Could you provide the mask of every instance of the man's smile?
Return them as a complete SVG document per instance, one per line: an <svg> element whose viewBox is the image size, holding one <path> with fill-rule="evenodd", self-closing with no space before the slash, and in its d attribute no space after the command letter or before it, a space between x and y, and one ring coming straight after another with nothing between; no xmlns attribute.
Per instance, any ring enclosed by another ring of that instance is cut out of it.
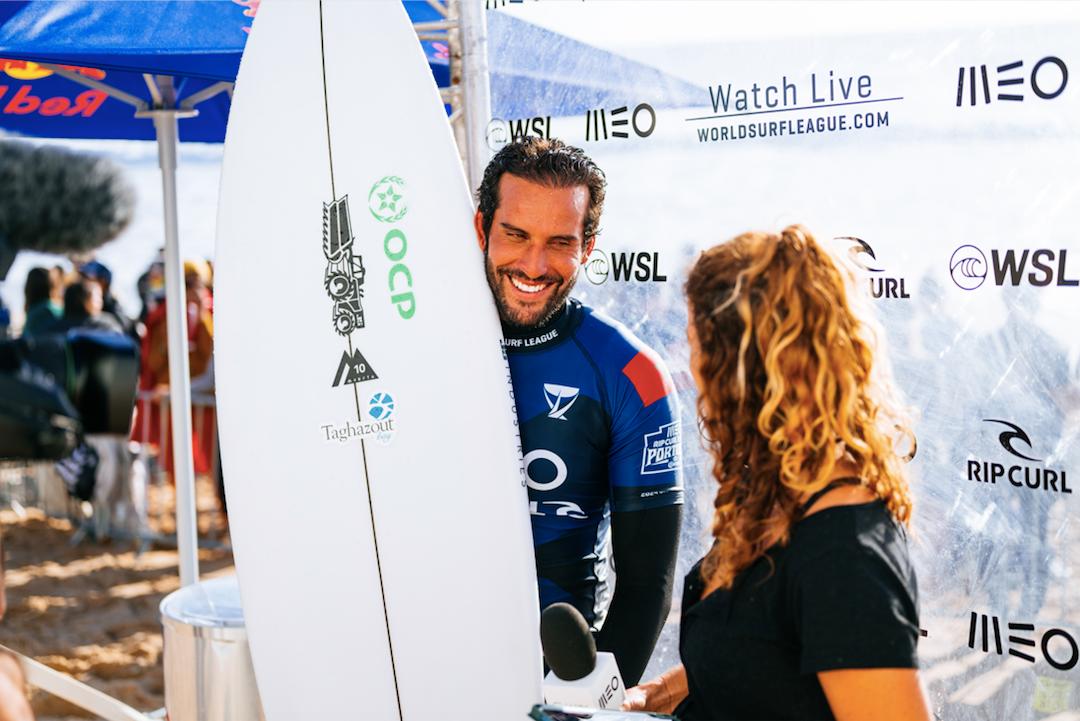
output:
<svg viewBox="0 0 1080 721"><path fill-rule="evenodd" d="M539 294L546 289L554 285L554 281L532 281L526 280L517 276L509 275L508 277L512 285L518 290L523 293L531 296Z"/></svg>

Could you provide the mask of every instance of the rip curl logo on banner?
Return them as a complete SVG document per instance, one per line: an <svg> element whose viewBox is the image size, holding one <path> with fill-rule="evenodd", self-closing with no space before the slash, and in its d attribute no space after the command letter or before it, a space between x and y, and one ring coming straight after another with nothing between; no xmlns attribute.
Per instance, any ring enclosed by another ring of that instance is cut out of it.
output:
<svg viewBox="0 0 1080 721"><path fill-rule="evenodd" d="M959 68L955 105L960 108L965 105L976 106L980 100L983 105L990 104L993 100L1009 102L1024 102L1026 87L1038 99L1051 100L1060 96L1067 86L1069 77L1067 65L1060 57L1046 56L1031 65L1031 71L1027 74L1024 60L1011 61L995 67L992 74L986 64Z"/></svg>
<svg viewBox="0 0 1080 721"><path fill-rule="evenodd" d="M644 446L641 469L641 474L655 474L675 471L679 469L681 461L680 423L675 421L661 426L658 430L644 435Z"/></svg>
<svg viewBox="0 0 1080 721"><path fill-rule="evenodd" d="M957 286L965 290L978 289L989 277L997 287L1018 287L1024 285L1039 287L1055 286L1060 287L1080 287L1080 278L1069 278L1068 249L991 249L989 263L984 251L972 245L963 245L955 250L949 261L950 275Z"/></svg>
<svg viewBox="0 0 1080 721"><path fill-rule="evenodd" d="M997 433L998 444L1009 455L1027 462L1008 465L997 460L974 458L969 457L966 463L966 477L969 481L996 486L1000 480L1018 489L1065 494L1073 494L1068 484L1067 471L1061 468L1049 468L1043 459L1037 458L1031 438L1025 430L1014 422L997 418L986 418L983 423L990 424Z"/></svg>
<svg viewBox="0 0 1080 721"><path fill-rule="evenodd" d="M1034 458L1023 454L1012 444L1016 441L1023 442L1030 451L1032 445L1030 439L1024 430L1015 424L1008 421L997 419L985 419L983 422L1001 424L1009 429L999 434L999 441L1004 449L1013 455L1022 459L1035 462L1041 462L1041 459Z"/></svg>
<svg viewBox="0 0 1080 721"><path fill-rule="evenodd" d="M894 277L882 275L875 275L884 273L885 269L881 267L873 248L868 242L860 238L852 236L842 236L836 239L851 242L848 252L850 258L855 265L868 273L873 274L868 277L870 291L873 298L897 299L909 299L910 297L906 289L906 279L902 277Z"/></svg>

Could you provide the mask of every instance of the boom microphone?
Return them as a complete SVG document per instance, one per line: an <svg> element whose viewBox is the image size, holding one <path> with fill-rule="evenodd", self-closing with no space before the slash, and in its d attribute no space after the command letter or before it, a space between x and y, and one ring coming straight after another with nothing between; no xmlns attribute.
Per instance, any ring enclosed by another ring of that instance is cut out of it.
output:
<svg viewBox="0 0 1080 721"><path fill-rule="evenodd" d="M543 682L544 702L592 708L619 708L626 694L614 655L606 652L597 652L594 639L582 614L569 603L557 603L546 608L541 615L540 632L544 657L551 670Z"/></svg>
<svg viewBox="0 0 1080 721"><path fill-rule="evenodd" d="M135 202L134 188L123 176L121 168L105 158L54 147L36 147L27 143L4 141L0 143L0 280L5 279L16 254L22 249L55 254L81 253L95 249L120 234L132 220Z"/></svg>

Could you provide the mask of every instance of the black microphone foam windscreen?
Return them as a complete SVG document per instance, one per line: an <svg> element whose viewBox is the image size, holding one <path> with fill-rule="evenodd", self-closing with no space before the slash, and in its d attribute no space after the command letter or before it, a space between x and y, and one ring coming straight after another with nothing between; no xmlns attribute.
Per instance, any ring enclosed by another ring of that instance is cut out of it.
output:
<svg viewBox="0 0 1080 721"><path fill-rule="evenodd" d="M556 603L546 608L541 615L540 630L543 653L546 661L555 675L565 681L575 681L584 677L593 671L596 665L596 650L595 641L585 619L579 611L568 603Z"/></svg>
<svg viewBox="0 0 1080 721"><path fill-rule="evenodd" d="M85 252L96 248L115 237L127 227L133 217L135 202L134 188L123 176L121 168L106 158L48 146L35 147L27 142L0 141L0 238L12 251L27 250L58 254Z"/></svg>

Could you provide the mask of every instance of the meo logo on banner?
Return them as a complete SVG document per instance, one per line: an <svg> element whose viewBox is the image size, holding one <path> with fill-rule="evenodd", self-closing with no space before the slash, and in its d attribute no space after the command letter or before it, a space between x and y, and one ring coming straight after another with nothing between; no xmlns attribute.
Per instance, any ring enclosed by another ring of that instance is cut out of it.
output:
<svg viewBox="0 0 1080 721"><path fill-rule="evenodd" d="M642 474L654 474L672 471L676 471L680 466L680 425L677 420L659 427L656 432L645 434L641 471Z"/></svg>

